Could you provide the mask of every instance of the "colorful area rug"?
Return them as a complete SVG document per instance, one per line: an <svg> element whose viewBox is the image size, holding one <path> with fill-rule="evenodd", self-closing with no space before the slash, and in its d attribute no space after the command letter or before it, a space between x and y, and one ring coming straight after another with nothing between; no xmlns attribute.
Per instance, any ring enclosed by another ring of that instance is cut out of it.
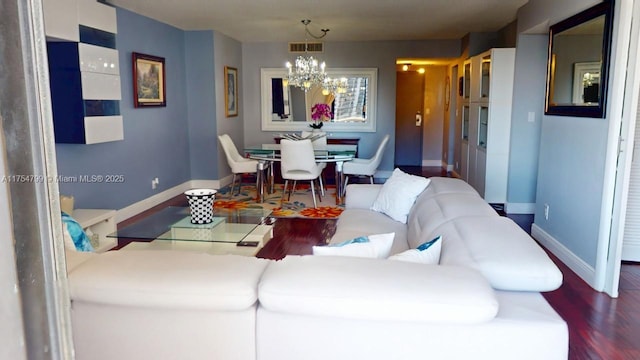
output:
<svg viewBox="0 0 640 360"><path fill-rule="evenodd" d="M313 208L313 200L311 191L308 185L298 184L295 191L291 195L290 201L286 196L282 198L283 184L276 184L274 188L274 193L270 194L265 194L265 198L263 203L256 202L256 187L249 184L241 186L239 194L231 194L231 187L227 186L219 190L215 198L214 208L219 211L226 209L232 210L242 208L263 208L272 210L272 217L291 217L325 219L337 218L343 211L345 207L336 205L335 196L335 187L328 187L325 191L325 196L322 196L322 201L317 203L317 207Z"/></svg>

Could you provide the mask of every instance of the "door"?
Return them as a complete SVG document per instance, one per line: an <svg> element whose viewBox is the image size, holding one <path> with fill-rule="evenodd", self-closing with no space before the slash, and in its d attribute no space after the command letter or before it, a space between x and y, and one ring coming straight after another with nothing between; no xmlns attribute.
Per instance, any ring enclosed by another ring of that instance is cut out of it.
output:
<svg viewBox="0 0 640 360"><path fill-rule="evenodd" d="M622 252L622 260L640 262L640 126L638 126L638 119L640 119L640 106L637 113L633 150L633 155L630 170L629 190L628 190L626 218L625 222Z"/></svg>
<svg viewBox="0 0 640 360"><path fill-rule="evenodd" d="M396 107L395 166L422 166L422 143L423 135L422 118L424 99L424 76L416 72L410 71L397 72Z"/></svg>

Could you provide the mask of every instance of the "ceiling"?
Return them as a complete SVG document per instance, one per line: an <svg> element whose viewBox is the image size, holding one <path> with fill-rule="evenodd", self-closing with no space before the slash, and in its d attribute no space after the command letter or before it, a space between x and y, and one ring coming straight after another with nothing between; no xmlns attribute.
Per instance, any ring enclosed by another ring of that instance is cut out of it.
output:
<svg viewBox="0 0 640 360"><path fill-rule="evenodd" d="M515 19L518 8L529 0L316 0L101 0L108 3L163 22L184 30L214 30L242 42L282 42L303 41L307 39L301 20L310 19L309 31L317 35L321 34L320 29L331 29L323 41L423 40L428 39L458 39L471 32L490 32L498 30Z"/></svg>

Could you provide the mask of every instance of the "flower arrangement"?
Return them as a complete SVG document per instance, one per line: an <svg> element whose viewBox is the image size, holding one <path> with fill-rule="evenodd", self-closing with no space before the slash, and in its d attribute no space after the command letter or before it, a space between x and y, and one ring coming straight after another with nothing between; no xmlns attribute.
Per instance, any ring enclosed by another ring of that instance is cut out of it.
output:
<svg viewBox="0 0 640 360"><path fill-rule="evenodd" d="M330 119L333 115L331 109L329 105L324 103L318 103L313 105L311 109L311 118L314 122L308 126L314 129L320 129L323 125L323 121Z"/></svg>

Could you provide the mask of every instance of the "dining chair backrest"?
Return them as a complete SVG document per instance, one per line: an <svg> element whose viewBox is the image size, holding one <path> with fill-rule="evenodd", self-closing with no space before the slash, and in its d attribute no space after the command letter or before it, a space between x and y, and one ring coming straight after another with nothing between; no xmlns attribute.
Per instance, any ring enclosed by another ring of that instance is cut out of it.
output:
<svg viewBox="0 0 640 360"><path fill-rule="evenodd" d="M319 147L317 146L323 147L327 145L327 141L326 132L320 132L304 131L305 130L301 131L301 136L305 138L311 136L324 135L312 141L312 143L314 147Z"/></svg>
<svg viewBox="0 0 640 360"><path fill-rule="evenodd" d="M287 172L296 171L304 171L312 173L317 166L315 161L315 157L312 143L309 139L294 141L296 140L281 139L281 167L283 178Z"/></svg>
<svg viewBox="0 0 640 360"><path fill-rule="evenodd" d="M373 158L372 157L372 162L375 163L376 168L380 163L382 159L384 150L389 140L390 136L389 134L386 134L382 141L381 142Z"/></svg>
<svg viewBox="0 0 640 360"><path fill-rule="evenodd" d="M227 158L227 160L230 166L234 163L239 161L243 158L239 153L232 139L227 134L223 134L218 136L219 140Z"/></svg>

